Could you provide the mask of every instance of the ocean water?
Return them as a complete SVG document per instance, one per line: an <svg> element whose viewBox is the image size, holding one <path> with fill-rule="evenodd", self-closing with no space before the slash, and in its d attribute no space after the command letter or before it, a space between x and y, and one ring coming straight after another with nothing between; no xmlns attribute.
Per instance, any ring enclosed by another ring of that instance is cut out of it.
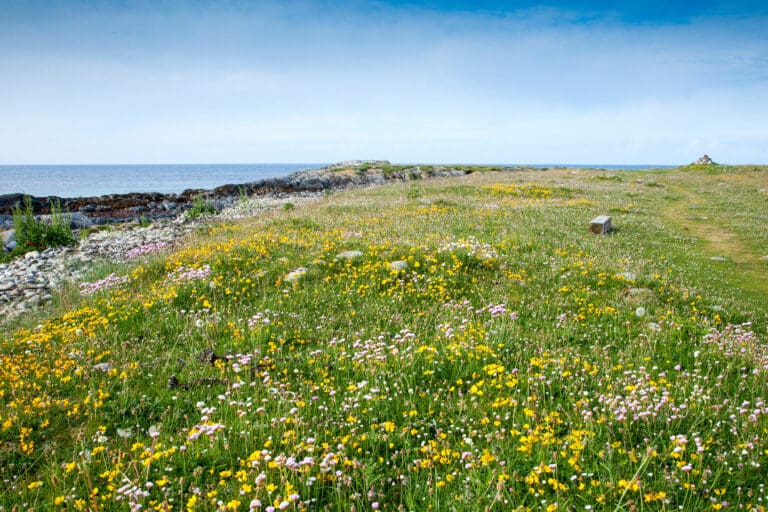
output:
<svg viewBox="0 0 768 512"><path fill-rule="evenodd" d="M284 176L298 170L324 167L324 163L301 163L297 164L182 164L160 165L0 165L0 194L23 193L35 196L84 197L135 192L179 193L186 189L210 189L227 184L242 184L266 178ZM661 165L544 164L526 164L525 167L557 167L626 170L673 167ZM521 164L498 164L512 166Z"/></svg>
<svg viewBox="0 0 768 512"><path fill-rule="evenodd" d="M266 178L284 176L298 170L322 167L326 164L299 163L295 164L184 164L160 165L0 165L0 194L23 193L35 196L86 197L121 193L142 192L179 193L186 189L210 189L227 184L242 184Z"/></svg>

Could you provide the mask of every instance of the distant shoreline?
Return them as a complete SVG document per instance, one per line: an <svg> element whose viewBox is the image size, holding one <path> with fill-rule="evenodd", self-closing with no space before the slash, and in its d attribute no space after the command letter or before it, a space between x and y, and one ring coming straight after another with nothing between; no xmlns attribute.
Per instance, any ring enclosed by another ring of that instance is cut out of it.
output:
<svg viewBox="0 0 768 512"><path fill-rule="evenodd" d="M122 194L152 193L169 194L179 194L188 189L212 189L227 183L243 183L265 178L281 177L300 170L319 169L329 164L323 163L255 163L251 164L81 164L0 165L0 195L20 193L40 197L54 196L72 198ZM674 168L674 165L612 164L430 164L397 163L393 165L458 167L463 166L504 167L593 169L598 170L636 170Z"/></svg>

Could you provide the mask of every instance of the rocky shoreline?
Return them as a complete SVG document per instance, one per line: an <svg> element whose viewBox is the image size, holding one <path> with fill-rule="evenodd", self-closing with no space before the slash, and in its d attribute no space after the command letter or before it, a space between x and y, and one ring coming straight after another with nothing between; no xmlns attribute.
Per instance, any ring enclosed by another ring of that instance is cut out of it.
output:
<svg viewBox="0 0 768 512"><path fill-rule="evenodd" d="M301 205L319 198L321 194L302 193L277 197L243 199L216 214L193 219L183 216L172 219L162 219L144 227L134 223L127 223L96 231L81 239L76 246L49 248L41 252L32 251L5 264L0 264L0 324L18 316L33 308L50 302L56 290L67 282L77 282L87 276L92 265L97 262L124 262L150 254L169 250L199 227L212 221L245 218L278 208L289 202L294 205Z"/></svg>
<svg viewBox="0 0 768 512"><path fill-rule="evenodd" d="M50 248L41 252L33 251L6 264L0 264L0 324L51 300L55 291L66 282L81 280L95 261L121 262L159 250L167 250L203 223L218 219L232 219L248 217L291 203L297 205L318 199L325 191L377 185L392 181L418 180L433 177L466 175L473 170L438 166L393 166L385 161L349 161L314 170L300 171L281 178L272 178L242 185L225 185L212 190L189 190L179 194L130 194L71 199L57 198L70 219L73 229L80 230L99 224L122 223L114 227L103 228L83 236L75 247ZM21 195L1 195L0 214L0 233L5 229L3 240L11 239L13 196L21 200ZM203 197L219 212L206 218L192 219L183 214L197 197ZM32 198L35 214L47 214L48 198ZM141 217L153 223L144 228L137 222Z"/></svg>
<svg viewBox="0 0 768 512"><path fill-rule="evenodd" d="M197 198L204 199L220 210L230 206L241 197L262 196L277 196L287 194L312 193L379 184L389 181L399 181L439 176L451 176L467 174L467 170L441 166L393 166L387 161L346 161L315 169L300 171L281 177L269 178L241 184L228 184L212 189L188 189L178 194L144 193L115 194L93 197L64 198L55 196L47 197L30 197L34 215L50 214L51 203L60 205L62 210L71 214L76 230L89 225L133 221L143 218L150 221L167 218L173 218L191 207ZM12 215L15 207L23 203L24 195L20 193L0 195L0 230L12 228Z"/></svg>

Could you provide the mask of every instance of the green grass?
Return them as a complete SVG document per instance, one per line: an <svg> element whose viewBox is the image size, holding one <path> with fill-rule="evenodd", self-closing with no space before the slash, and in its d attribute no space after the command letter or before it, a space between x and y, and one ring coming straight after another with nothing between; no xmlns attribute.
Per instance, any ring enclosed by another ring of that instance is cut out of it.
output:
<svg viewBox="0 0 768 512"><path fill-rule="evenodd" d="M246 222L210 225L177 252L132 264L93 269L94 294L80 297L76 286L62 292L54 309L6 328L2 342L0 433L0 504L7 510L129 510L132 504L155 510L249 510L250 504L308 510L662 510L757 509L766 500L768 353L766 346L768 283L755 277L768 269L760 251L766 249L765 169L733 169L726 174L683 168L669 171L610 173L562 170L485 173L332 194L311 205L277 211ZM588 220L609 211L618 230L604 237L587 234ZM679 213L694 205L708 220L689 220ZM724 253L727 262L709 260Z"/></svg>

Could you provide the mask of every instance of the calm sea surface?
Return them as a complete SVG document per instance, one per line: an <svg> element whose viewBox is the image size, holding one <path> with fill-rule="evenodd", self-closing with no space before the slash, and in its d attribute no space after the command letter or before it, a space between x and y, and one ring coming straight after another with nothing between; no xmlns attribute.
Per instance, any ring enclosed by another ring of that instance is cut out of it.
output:
<svg viewBox="0 0 768 512"><path fill-rule="evenodd" d="M84 197L118 193L143 192L179 193L186 189L195 188L210 189L227 184L240 184L259 180L265 178L283 176L298 170L322 167L326 164L184 164L162 165L36 165L0 166L0 194L20 192L35 196Z"/></svg>
<svg viewBox="0 0 768 512"><path fill-rule="evenodd" d="M35 196L84 197L119 193L142 192L179 193L186 189L210 189L227 184L242 184L265 178L283 176L298 170L323 167L322 163L306 164L184 164L160 165L0 165L0 194L23 193ZM596 165L536 164L531 167L550 167L599 168L629 170L670 167L646 165Z"/></svg>

